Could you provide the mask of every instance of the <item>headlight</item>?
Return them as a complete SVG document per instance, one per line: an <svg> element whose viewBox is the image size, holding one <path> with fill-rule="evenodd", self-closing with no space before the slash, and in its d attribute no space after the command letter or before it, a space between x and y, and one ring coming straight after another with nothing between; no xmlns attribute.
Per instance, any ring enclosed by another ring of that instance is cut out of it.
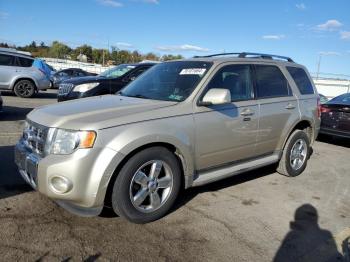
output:
<svg viewBox="0 0 350 262"><path fill-rule="evenodd" d="M92 89L93 88L99 85L99 83L95 83L97 82L93 83L89 83L78 85L74 87L73 91L77 92L81 92L82 93Z"/></svg>
<svg viewBox="0 0 350 262"><path fill-rule="evenodd" d="M81 148L92 148L94 144L96 137L96 133L93 131L75 131L60 129L56 129L53 135L52 140L47 151L52 154L64 154L64 155L73 153L76 149Z"/></svg>

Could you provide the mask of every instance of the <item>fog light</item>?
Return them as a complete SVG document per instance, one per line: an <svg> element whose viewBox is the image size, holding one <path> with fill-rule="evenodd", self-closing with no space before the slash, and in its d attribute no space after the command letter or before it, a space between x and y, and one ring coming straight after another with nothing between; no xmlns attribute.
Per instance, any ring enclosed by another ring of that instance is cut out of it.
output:
<svg viewBox="0 0 350 262"><path fill-rule="evenodd" d="M53 176L50 181L52 189L56 192L61 194L66 193L72 189L72 184L67 178L59 176Z"/></svg>

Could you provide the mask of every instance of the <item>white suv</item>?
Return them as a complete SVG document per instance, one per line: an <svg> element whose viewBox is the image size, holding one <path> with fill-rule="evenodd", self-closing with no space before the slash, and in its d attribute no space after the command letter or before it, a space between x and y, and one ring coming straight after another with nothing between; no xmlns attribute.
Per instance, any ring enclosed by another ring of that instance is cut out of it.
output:
<svg viewBox="0 0 350 262"><path fill-rule="evenodd" d="M8 90L12 90L16 95L20 97L27 98L31 97L40 90L44 90L48 88L50 84L49 80L46 76L44 72L37 68L32 66L34 61L34 58L25 52L18 51L14 49L4 48L0 48L0 89Z"/></svg>

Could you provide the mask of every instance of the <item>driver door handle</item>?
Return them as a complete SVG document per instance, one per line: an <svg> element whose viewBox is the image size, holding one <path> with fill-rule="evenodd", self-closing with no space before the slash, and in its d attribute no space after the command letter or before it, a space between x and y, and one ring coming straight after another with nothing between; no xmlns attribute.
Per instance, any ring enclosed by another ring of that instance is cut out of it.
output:
<svg viewBox="0 0 350 262"><path fill-rule="evenodd" d="M292 109L296 108L294 107L296 106L291 103L288 103L288 104L285 108L289 110Z"/></svg>

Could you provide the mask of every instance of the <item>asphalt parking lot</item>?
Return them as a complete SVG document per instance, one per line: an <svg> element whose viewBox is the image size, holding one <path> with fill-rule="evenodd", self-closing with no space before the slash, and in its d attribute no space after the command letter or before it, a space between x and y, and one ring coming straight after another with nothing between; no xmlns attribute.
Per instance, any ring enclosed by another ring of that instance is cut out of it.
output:
<svg viewBox="0 0 350 262"><path fill-rule="evenodd" d="M306 170L301 176L294 178L283 177L275 172L273 166L247 173L209 185L188 190L183 192L172 212L159 221L144 225L131 224L117 217L106 216L91 218L83 218L72 215L57 206L50 200L31 190L18 175L13 159L13 148L21 133L25 115L36 107L56 102L55 90L49 90L38 95L32 99L21 99L3 92L4 112L0 114L0 252L2 261L15 261L19 260L34 261L156 261L333 261L348 261L348 240L350 233L350 141L323 138L314 144L313 153Z"/></svg>

